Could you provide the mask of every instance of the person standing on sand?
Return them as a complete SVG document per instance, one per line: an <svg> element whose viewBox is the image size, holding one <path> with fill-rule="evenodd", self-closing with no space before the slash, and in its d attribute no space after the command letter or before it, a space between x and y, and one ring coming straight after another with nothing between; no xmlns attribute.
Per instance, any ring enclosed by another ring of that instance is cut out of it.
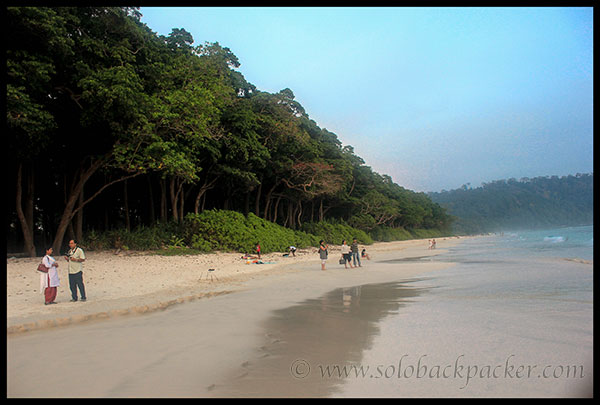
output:
<svg viewBox="0 0 600 405"><path fill-rule="evenodd" d="M60 286L60 281L58 275L57 267L59 266L55 259L52 256L53 250L51 246L46 250L46 254L42 260L43 265L48 269L48 273L41 273L40 288L40 292L44 294L45 298L45 305L56 304L55 300L57 295L57 287Z"/></svg>
<svg viewBox="0 0 600 405"><path fill-rule="evenodd" d="M77 246L77 242L74 240L70 240L69 245L70 249L65 257L68 262L69 280L69 284L72 296L71 302L78 302L77 289L78 287L81 295L81 301L86 301L85 287L83 281L83 263L85 260L85 253L81 248Z"/></svg>
<svg viewBox="0 0 600 405"><path fill-rule="evenodd" d="M325 267L327 259L328 253L328 246L324 245L324 241L322 239L320 242L319 251L321 262L321 267L324 272L326 269Z"/></svg>
<svg viewBox="0 0 600 405"><path fill-rule="evenodd" d="M256 252L259 260L260 258L261 260L261 248L259 242L257 242L256 247Z"/></svg>
<svg viewBox="0 0 600 405"><path fill-rule="evenodd" d="M357 265L357 260L358 262L358 267L362 267L361 264L358 243L356 238L354 238L351 247L352 256L354 265L355 268Z"/></svg>
<svg viewBox="0 0 600 405"><path fill-rule="evenodd" d="M347 264L349 263L350 264L350 268L353 268L352 264L351 259L350 247L347 245L346 240L342 241L341 251L342 257L344 261L344 264L346 269L348 268Z"/></svg>

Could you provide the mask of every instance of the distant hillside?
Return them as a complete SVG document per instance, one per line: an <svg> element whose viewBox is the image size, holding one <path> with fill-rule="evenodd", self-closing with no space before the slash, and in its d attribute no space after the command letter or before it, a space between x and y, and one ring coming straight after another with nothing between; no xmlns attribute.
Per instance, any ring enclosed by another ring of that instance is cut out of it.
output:
<svg viewBox="0 0 600 405"><path fill-rule="evenodd" d="M523 229L537 229L561 226L587 225L593 223L593 173L578 175L543 177L501 180L485 183L479 188L470 188L465 185L456 190L428 193L432 201L447 209L448 213L456 217L453 226L454 233L465 234Z"/></svg>

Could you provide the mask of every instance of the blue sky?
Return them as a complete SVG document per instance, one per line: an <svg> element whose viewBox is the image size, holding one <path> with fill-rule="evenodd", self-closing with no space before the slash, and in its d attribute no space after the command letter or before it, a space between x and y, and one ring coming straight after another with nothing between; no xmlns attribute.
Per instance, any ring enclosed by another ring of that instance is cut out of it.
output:
<svg viewBox="0 0 600 405"><path fill-rule="evenodd" d="M158 34L168 35L173 28L183 28L192 34L196 45L214 41L229 48L240 60L239 72L260 90L274 92L290 87L309 115L319 126L335 133L344 145L349 145L377 172L390 175L396 183L414 191L435 191L455 189L468 182L474 188L485 182L501 179L593 172L593 8L477 8L253 7L141 7L142 21Z"/></svg>

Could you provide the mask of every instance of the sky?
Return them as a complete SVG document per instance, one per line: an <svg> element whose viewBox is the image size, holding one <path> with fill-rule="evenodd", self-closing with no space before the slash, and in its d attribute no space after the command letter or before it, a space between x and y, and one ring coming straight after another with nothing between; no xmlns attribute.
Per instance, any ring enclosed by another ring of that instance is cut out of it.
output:
<svg viewBox="0 0 600 405"><path fill-rule="evenodd" d="M242 64L238 69L259 90L274 93L289 87L316 125L335 133L343 145L351 145L359 156L378 173L390 175L394 182L408 189L427 192L456 189L465 184L475 187L494 180L593 172L593 8L482 8L323 7L141 7L142 22L159 35L168 35L173 28L183 28L192 34L195 45L216 42L232 51Z"/></svg>

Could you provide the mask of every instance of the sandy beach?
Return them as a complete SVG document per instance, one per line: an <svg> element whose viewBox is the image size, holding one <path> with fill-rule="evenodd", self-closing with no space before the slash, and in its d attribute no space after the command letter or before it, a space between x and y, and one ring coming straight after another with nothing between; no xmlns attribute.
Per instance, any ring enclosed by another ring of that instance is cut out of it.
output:
<svg viewBox="0 0 600 405"><path fill-rule="evenodd" d="M294 317L283 314L283 318L273 324L273 313L316 299L318 307L331 305L319 298L333 290L340 290L340 305L351 305L352 293L345 291L358 285L407 282L419 276L447 268L453 264L433 259L463 239L437 239L437 250L428 250L428 240L382 243L366 247L372 259L363 263L363 268L347 269L338 264L339 246L331 249L326 271L321 270L318 254L310 251L293 258L282 258L280 254L265 255L263 261L278 261L270 265L245 264L238 254L166 257L142 255L117 256L110 253L89 252L84 275L89 301L70 303L69 289L62 279L57 305L45 306L41 296L36 290L39 282L34 259L8 259L8 341L7 384L9 397L168 397L325 396L331 394L331 386L326 380L308 384L290 376L290 361L308 355L287 349L289 342L310 352L314 342L308 331L294 330ZM385 315L386 308L378 308L359 323L333 322L322 337L333 344L329 359L341 359L351 353L357 352L376 329L377 319ZM404 289L400 288L399 297L389 297L393 308L402 305ZM202 274L208 268L216 268L212 281ZM385 261L410 259L392 266ZM52 363L53 373L48 374L43 366ZM261 379L269 375L271 385L262 384ZM418 262L409 258L426 257ZM330 302L338 306L337 297Z"/></svg>
<svg viewBox="0 0 600 405"><path fill-rule="evenodd" d="M237 254L219 254L170 258L145 255L118 256L107 252L88 255L88 301L72 303L65 285L56 306L44 306L40 294L33 291L20 294L14 283L28 284L22 276L10 283L7 340L7 396L12 397L248 397L537 397L590 396L593 376L592 353L592 316L591 265L551 256L532 256L531 244L520 250L516 241L508 248L496 238L438 239L437 249L429 251L427 240L378 244L367 247L371 257L361 268L347 269L338 264L339 247L332 247L326 271L321 270L318 254L310 251L290 259L273 254L262 259L276 264L246 265ZM9 277L34 272L31 259L10 260ZM119 271L103 270L99 258ZM206 275L206 268L215 268L212 281ZM149 272L155 276L153 282L143 283Z"/></svg>
<svg viewBox="0 0 600 405"><path fill-rule="evenodd" d="M165 256L139 252L86 252L87 259L84 265L84 279L88 302L71 302L66 263L58 257L60 284L55 305L45 306L39 285L39 274L35 269L41 258L7 258L7 333L11 334L89 321L162 310L174 305L244 289L247 281L260 277L274 276L288 272L290 265L299 265L309 269L320 269L320 262L316 248L298 250L295 257L284 257L281 252L262 255L262 261L269 264L247 264L240 253L215 253L199 255ZM459 242L458 238L440 238L436 249L428 250L428 239L393 242L381 242L365 247L373 260L385 253L397 252L403 257L435 255L442 253L443 249ZM328 268L337 270L344 267L338 264L340 246L330 245Z"/></svg>

